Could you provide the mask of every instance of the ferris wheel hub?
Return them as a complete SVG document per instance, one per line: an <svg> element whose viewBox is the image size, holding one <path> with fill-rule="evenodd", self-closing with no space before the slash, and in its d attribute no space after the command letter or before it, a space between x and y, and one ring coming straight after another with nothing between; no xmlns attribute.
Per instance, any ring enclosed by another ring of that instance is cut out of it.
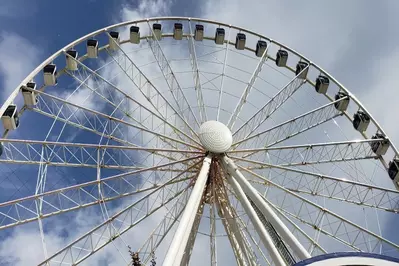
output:
<svg viewBox="0 0 399 266"><path fill-rule="evenodd" d="M206 150L210 152L217 153L222 153L227 151L231 147L232 143L232 134L228 127L222 123L217 121L211 120L203 123L200 127L199 138L201 143Z"/></svg>

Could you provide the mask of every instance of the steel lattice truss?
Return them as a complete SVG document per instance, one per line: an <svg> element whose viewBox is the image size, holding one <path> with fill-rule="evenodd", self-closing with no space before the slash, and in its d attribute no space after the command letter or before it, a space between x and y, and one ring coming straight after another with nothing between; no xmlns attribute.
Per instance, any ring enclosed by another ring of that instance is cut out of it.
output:
<svg viewBox="0 0 399 266"><path fill-rule="evenodd" d="M399 240L381 227L382 221L397 220L399 193L389 176L397 150L379 125L354 96L329 74L303 56L278 42L242 28L209 20L182 18L156 18L118 24L90 34L68 45L47 60L27 77L0 109L3 114L12 103L25 102L17 107L21 123L16 130L11 130L3 118L4 133L0 141L0 235L6 239L17 231L38 226L35 235L42 246L40 265L94 265L98 253L120 265L211 265L290 265L313 256L339 251L356 251L377 253L399 257ZM208 120L218 120L229 128L233 137L231 148L224 153L217 154L206 151L200 140L200 126ZM51 246L50 236L53 224L64 224L71 232L57 240L63 247ZM356 131L353 114L360 110L367 114L370 119L365 130ZM43 73L43 67L55 63L59 69L52 77L59 81L52 84ZM329 78L328 91L319 94L315 92L319 75ZM288 52L288 63L281 63L276 53L279 49ZM86 40L99 40L99 47L91 51ZM266 43L261 53L254 40ZM73 49L92 52L74 56ZM37 81L37 87L27 86L31 80ZM81 225L88 221L88 230Z"/></svg>

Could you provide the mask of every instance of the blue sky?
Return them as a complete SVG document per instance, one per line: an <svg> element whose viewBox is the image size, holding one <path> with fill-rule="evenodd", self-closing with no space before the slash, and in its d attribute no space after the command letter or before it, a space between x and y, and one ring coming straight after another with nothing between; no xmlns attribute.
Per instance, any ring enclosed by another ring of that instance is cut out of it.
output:
<svg viewBox="0 0 399 266"><path fill-rule="evenodd" d="M248 28L279 40L302 53L328 71L352 91L378 120L394 142L399 144L399 127L396 122L399 108L393 95L399 85L396 72L399 63L399 33L397 27L399 20L395 13L399 6L399 2L387 1L380 3L373 1L326 1L321 4L317 0L304 3L256 0L249 1L227 0L186 1L182 0L170 1L153 0L135 1L121 0L109 1L103 0L71 1L33 0L29 1L15 0L4 0L0 7L0 101L4 101L21 80L42 61L62 47L74 40L88 33L111 24L125 20L151 16L171 15L182 16L201 17L218 20ZM41 139L41 128L50 126L50 119L38 118L42 127L19 135L20 137ZM67 173L56 172L51 173L60 180L69 180L70 184L78 182L67 178L75 173L72 171ZM20 169L18 176L22 176L21 184L26 180L29 169ZM29 230L18 235L23 240L35 236ZM392 224L397 223L396 219L389 219L383 230L388 231ZM89 180L92 172L86 171L79 181ZM25 127L34 125L38 122L27 118ZM71 232L57 230L58 234L64 237ZM48 232L58 226L50 223L47 228ZM106 264L106 258L100 258L99 266ZM80 136L80 140L89 141L85 136ZM10 180L17 177L10 174ZM109 171L109 176L116 173ZM72 216L65 215L66 219Z"/></svg>

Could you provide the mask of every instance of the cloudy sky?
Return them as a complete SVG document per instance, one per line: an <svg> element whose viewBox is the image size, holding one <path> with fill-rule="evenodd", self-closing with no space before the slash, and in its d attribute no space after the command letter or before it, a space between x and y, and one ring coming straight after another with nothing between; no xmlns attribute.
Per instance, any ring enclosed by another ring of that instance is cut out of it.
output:
<svg viewBox="0 0 399 266"><path fill-rule="evenodd" d="M398 54L396 25L398 19L395 13L399 4L395 1L378 2L369 0L365 1L313 1L293 2L269 1L251 1L245 4L238 1L126 1L120 0L105 4L100 0L80 1L65 1L53 6L50 1L16 1L4 1L0 9L1 30L0 43L2 96L3 100L23 77L29 73L38 63L69 42L87 33L115 22L131 19L159 15L176 15L208 18L218 20L248 28L287 44L317 63L335 77L358 97L383 126L393 140L398 140L394 123L390 123L394 117L395 104L391 93L396 84L394 69ZM29 11L22 16L19 10Z"/></svg>
<svg viewBox="0 0 399 266"><path fill-rule="evenodd" d="M356 96L373 115L385 130L394 143L399 143L399 127L396 122L399 109L395 99L396 88L399 84L396 74L399 58L399 34L398 30L399 18L396 13L399 7L399 2L391 0L382 1L360 0L346 1L342 0L328 1L309 0L305 1L251 0L246 1L230 0L207 0L201 1L167 0L117 1L91 0L83 1L75 0L54 2L49 0L4 0L0 7L0 100L4 101L24 77L42 61L59 49L74 40L90 32L114 23L148 17L169 15L208 18L247 28L279 41L305 55L335 77ZM39 261L43 255L30 247L20 255L19 246L23 243L38 243L37 232L28 228L9 232L9 237L0 246L0 259L13 265L29 265L31 261ZM47 232L49 234L47 246L60 247L65 241L61 232L63 227L68 228L67 224L60 224ZM77 233L63 232L72 237L91 228L96 221L92 223L83 223ZM108 260L105 252L96 262L100 265L113 265Z"/></svg>

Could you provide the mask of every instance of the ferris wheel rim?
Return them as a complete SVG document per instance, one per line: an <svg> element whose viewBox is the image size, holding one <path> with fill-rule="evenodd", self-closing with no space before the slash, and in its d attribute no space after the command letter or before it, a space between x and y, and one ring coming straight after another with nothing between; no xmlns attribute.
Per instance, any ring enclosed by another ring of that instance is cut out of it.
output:
<svg viewBox="0 0 399 266"><path fill-rule="evenodd" d="M141 20L137 20L124 22L112 25L99 30L95 31L72 42L48 58L26 77L19 87L17 87L13 93L9 97L1 108L0 111L1 111L8 106L7 102L11 103L16 96L20 89L20 86L31 80L31 77L36 76L42 70L44 66L51 62L60 55L64 53L69 49L91 37L96 35L118 27L129 25L142 22L147 22L167 20L178 20L195 21L209 23L216 25L226 26L232 28L255 35L275 43L288 50L306 61L328 77L338 85L343 91L347 92L349 97L367 114L369 115L372 121L380 132L387 136L377 122L372 116L355 97L353 94L352 94L333 77L305 57L288 47L273 40L243 28L232 26L232 25L204 19L177 17L158 17ZM181 152L192 153L192 156L206 152L199 147L192 146L195 150L181 150ZM87 146L100 149L100 146L115 148L117 145L89 145ZM226 151L227 155L236 154L236 153L245 152L245 150L239 150ZM370 141L362 131L362 133L364 140L358 142L365 143ZM397 157L398 153L393 143L389 142L394 152ZM5 139L5 142L12 142L12 140ZM36 141L35 144L39 144L44 142ZM71 143L63 143L63 145L68 145ZM346 118L350 118L346 114ZM333 142L329 142L330 144L334 144ZM73 145L79 145L78 143ZM136 148L140 150L140 147ZM234 158L232 155L230 158Z"/></svg>
<svg viewBox="0 0 399 266"><path fill-rule="evenodd" d="M136 20L132 20L113 24L87 34L63 47L46 59L39 65L27 76L23 80L13 91L0 108L0 113L4 113L7 107L12 104L21 87L34 78L43 68L45 66L51 62L60 55L69 49L95 35L106 32L114 28L140 23L167 20L179 20L204 22L216 25L224 26L246 32L267 40L288 50L292 53L304 59L339 86L342 90L346 92L351 99L369 116L371 121L376 125L377 129L389 139L388 136L381 126L373 116L357 98L348 89L329 73L300 53L286 45L280 42L251 30L214 20L200 18L169 16L165 17L154 17ZM396 157L399 157L399 151L396 147L393 142L390 141L390 145L394 151ZM362 131L362 135L365 139L366 137Z"/></svg>

